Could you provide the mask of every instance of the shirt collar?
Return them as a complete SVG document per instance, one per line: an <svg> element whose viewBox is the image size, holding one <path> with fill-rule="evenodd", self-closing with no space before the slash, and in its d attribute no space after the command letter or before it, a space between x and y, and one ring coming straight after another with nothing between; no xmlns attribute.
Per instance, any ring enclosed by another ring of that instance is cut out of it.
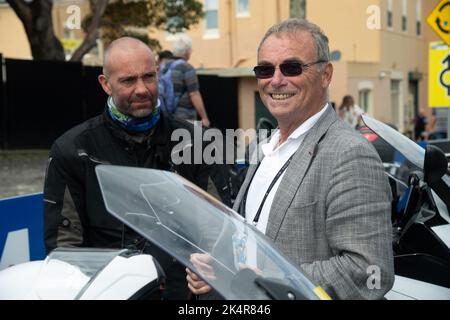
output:
<svg viewBox="0 0 450 320"><path fill-rule="evenodd" d="M305 134L314 126L325 111L329 103L326 103L319 112L315 114L304 122L296 129L294 130L288 138L287 141L291 140L295 140L299 138ZM277 144L280 136L279 129L277 129L270 138L270 140L266 143L261 146L261 149L265 156L271 154L274 150L275 145Z"/></svg>

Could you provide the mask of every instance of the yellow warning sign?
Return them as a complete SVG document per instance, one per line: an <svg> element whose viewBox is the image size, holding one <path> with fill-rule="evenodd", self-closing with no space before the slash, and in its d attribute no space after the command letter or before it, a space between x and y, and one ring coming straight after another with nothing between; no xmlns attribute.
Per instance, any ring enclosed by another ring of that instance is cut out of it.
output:
<svg viewBox="0 0 450 320"><path fill-rule="evenodd" d="M442 42L431 42L429 49L429 106L434 108L439 107L450 107L450 47Z"/></svg>
<svg viewBox="0 0 450 320"><path fill-rule="evenodd" d="M433 10L427 18L427 22L431 27L440 37L447 45L450 45L450 0L442 0Z"/></svg>

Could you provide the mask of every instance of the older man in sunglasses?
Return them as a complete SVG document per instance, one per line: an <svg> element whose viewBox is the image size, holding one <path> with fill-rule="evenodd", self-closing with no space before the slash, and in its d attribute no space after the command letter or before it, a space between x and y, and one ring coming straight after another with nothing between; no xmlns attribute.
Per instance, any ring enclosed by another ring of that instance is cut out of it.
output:
<svg viewBox="0 0 450 320"><path fill-rule="evenodd" d="M373 147L361 136L339 119L328 100L328 89L333 73L333 67L329 60L328 39L316 25L301 19L290 19L270 28L262 40L258 49L258 64L254 69L262 101L278 122L278 130L266 141L259 145L257 154L263 154L263 160L251 166L235 202L235 209L275 243L277 247L318 284L333 298L344 299L381 299L392 286L394 278L390 214L390 191L381 161ZM192 270L188 270L188 286L194 294L202 294L211 290ZM193 262L202 258L194 257Z"/></svg>

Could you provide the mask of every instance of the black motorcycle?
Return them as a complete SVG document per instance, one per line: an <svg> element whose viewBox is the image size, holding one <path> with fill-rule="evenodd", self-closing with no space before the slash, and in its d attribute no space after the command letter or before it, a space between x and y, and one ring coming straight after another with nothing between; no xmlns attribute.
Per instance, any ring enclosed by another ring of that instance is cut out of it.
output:
<svg viewBox="0 0 450 320"><path fill-rule="evenodd" d="M429 145L425 149L420 146L394 129L364 114L362 118L365 124L380 137L404 156L408 161L394 169L401 172L402 180L387 171L393 192L393 242L395 270L396 278L393 289L385 296L389 299L450 299L450 176L448 162L444 153L437 146ZM398 186L404 184L405 171L407 174L406 182L408 188L403 190L403 194L399 194ZM398 201L402 196L406 201L401 210L397 210Z"/></svg>

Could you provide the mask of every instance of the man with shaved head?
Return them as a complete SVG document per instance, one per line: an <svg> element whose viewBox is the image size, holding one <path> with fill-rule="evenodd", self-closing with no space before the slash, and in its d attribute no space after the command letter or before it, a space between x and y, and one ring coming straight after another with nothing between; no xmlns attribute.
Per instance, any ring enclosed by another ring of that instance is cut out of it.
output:
<svg viewBox="0 0 450 320"><path fill-rule="evenodd" d="M177 129L185 129L192 133L193 125L187 121L175 119L161 111L158 100L158 69L154 55L147 45L136 39L125 37L113 41L107 49L104 56L103 74L98 77L101 86L109 96L103 113L69 130L54 142L50 152L44 190L45 232L45 244L47 253L58 247L132 248L150 253L156 258L163 268L167 277L163 299L186 299L188 294L183 267L167 254L149 244L139 235L126 227L107 212L103 200L95 172L96 164L107 164L151 168L174 171L206 190L208 179L214 167L201 164L182 164L176 165L171 162L171 152L176 143L171 141L172 132Z"/></svg>
<svg viewBox="0 0 450 320"><path fill-rule="evenodd" d="M109 102L114 102L115 106L122 114L143 120L150 116L152 112L157 111L156 105L158 96L157 67L153 53L148 46L138 40L131 38L125 37L112 42L106 51L104 57L103 75L99 75L99 80L104 90L110 97Z"/></svg>

